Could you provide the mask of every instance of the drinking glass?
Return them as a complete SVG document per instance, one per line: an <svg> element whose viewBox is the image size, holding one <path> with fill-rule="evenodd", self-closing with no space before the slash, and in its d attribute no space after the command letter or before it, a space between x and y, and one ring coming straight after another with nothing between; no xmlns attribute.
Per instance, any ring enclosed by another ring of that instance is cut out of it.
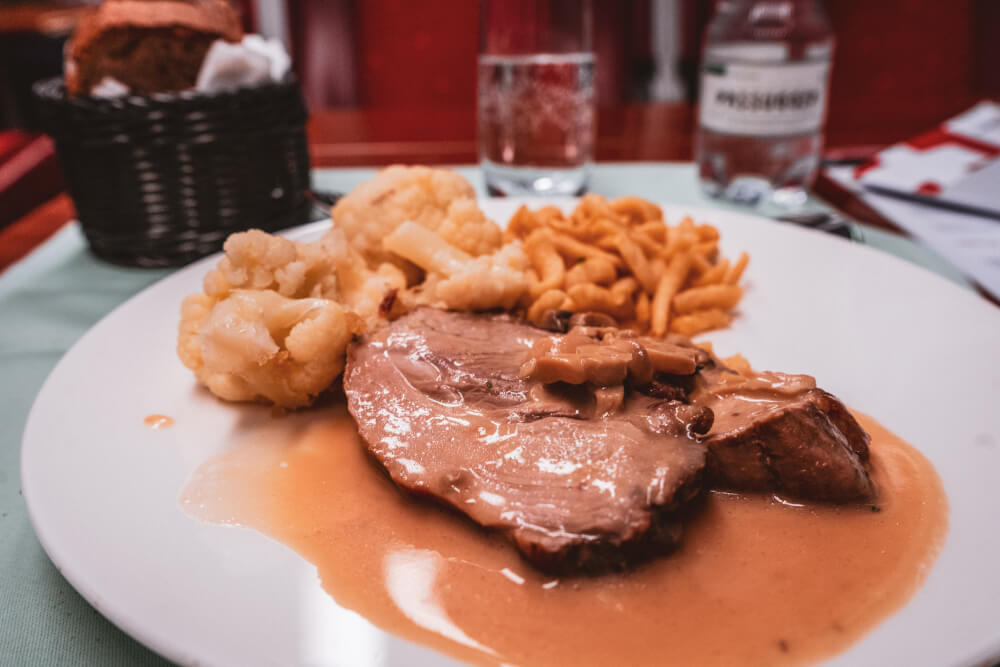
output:
<svg viewBox="0 0 1000 667"><path fill-rule="evenodd" d="M478 70L478 151L488 190L492 195L576 195L586 191L592 159L596 122L594 85L595 57L592 48L592 12L590 0L482 0Z"/></svg>

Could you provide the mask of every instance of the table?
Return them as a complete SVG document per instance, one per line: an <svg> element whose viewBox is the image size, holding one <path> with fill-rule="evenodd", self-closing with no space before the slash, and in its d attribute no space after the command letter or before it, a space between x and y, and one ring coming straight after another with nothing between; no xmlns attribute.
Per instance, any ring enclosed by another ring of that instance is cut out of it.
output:
<svg viewBox="0 0 1000 667"><path fill-rule="evenodd" d="M19 446L28 411L45 377L66 350L97 320L132 295L170 272L165 269L152 270L117 267L101 262L88 253L78 226L65 226L29 256L0 276L0 313L6 326L0 327L0 605L5 611L0 628L0 665L163 665L168 663L116 629L78 595L60 575L42 551L28 520L19 490ZM709 204L696 185L693 165L686 163L629 163L597 166L593 182L594 191L610 196L632 194L692 205ZM865 226L862 230L866 242L933 269L961 284L962 277L930 252L895 235ZM373 175L372 168L316 170L313 183L320 189L345 191ZM39 221L59 221L72 210L67 199L58 199L39 213ZM476 167L462 167L458 169L482 190L482 179Z"/></svg>

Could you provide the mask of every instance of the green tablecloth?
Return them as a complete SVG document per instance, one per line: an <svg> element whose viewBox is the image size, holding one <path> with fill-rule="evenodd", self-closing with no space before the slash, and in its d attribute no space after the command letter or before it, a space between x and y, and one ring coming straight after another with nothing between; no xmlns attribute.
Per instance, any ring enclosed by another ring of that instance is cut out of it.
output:
<svg viewBox="0 0 1000 667"><path fill-rule="evenodd" d="M21 435L32 403L45 378L59 359L87 329L124 300L169 273L165 270L126 269L106 264L89 255L79 229L72 224L0 277L0 610L0 665L151 665L168 663L122 633L87 604L58 573L41 548L30 525L20 493L19 468ZM689 164L625 163L596 166L591 190L608 196L633 195L691 205L719 205L703 196L697 186L693 167ZM863 242L924 266L966 286L960 274L929 251L900 237L869 228L858 228ZM341 169L314 171L314 184L317 189L344 192L373 175L373 169ZM459 168L481 190L482 180L476 167ZM810 202L809 208L822 210L822 203Z"/></svg>

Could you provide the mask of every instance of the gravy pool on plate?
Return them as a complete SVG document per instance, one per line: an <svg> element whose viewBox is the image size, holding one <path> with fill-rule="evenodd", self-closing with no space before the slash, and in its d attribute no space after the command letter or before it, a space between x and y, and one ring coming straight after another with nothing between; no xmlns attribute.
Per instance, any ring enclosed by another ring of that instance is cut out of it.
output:
<svg viewBox="0 0 1000 667"><path fill-rule="evenodd" d="M405 496L372 464L342 401L332 407L280 420L198 470L181 496L184 507L200 519L251 527L287 545L316 566L324 588L340 605L354 610L387 631L472 663L534 665L807 664L842 652L904 604L921 585L944 539L947 527L947 501L938 476L928 460L867 415L855 415L871 435L872 474L881 493L876 506L790 506L765 497L710 492L701 511L689 523L678 551L625 574L557 579L537 572L501 537L488 534L453 512Z"/></svg>

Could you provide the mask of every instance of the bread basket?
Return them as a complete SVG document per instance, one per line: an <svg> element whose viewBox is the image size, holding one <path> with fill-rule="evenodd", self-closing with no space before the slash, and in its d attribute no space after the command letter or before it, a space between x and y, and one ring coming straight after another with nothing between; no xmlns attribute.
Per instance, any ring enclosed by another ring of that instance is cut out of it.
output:
<svg viewBox="0 0 1000 667"><path fill-rule="evenodd" d="M92 251L101 258L120 264L151 267L180 265L220 249L228 234L251 228L274 230L306 222L311 211L308 149L305 128L307 114L298 82L291 76L282 81L216 93L183 92L109 98L68 97L61 78L40 81L34 87L44 130L53 137L68 188Z"/></svg>

